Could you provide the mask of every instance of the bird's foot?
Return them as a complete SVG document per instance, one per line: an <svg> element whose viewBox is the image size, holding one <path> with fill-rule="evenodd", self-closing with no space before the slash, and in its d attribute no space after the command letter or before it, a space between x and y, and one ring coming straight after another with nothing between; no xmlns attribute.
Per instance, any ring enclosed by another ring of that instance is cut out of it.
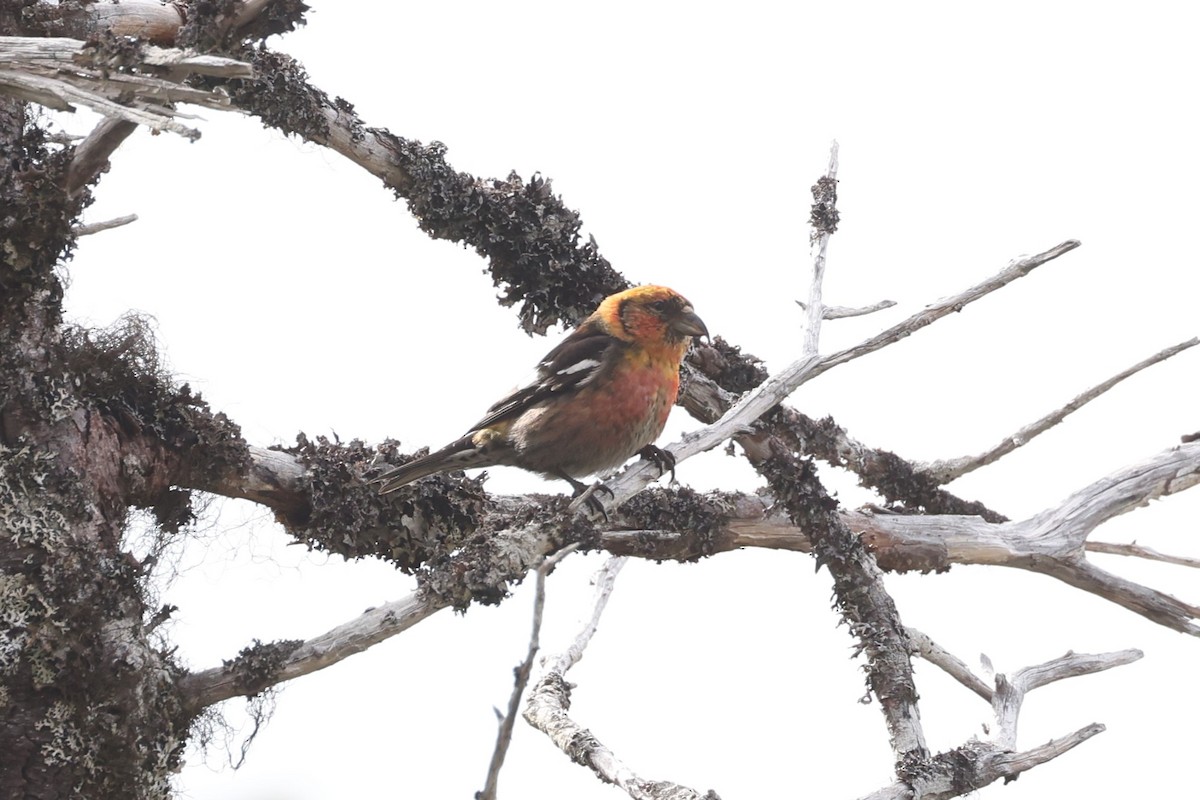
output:
<svg viewBox="0 0 1200 800"><path fill-rule="evenodd" d="M613 491L601 482L596 482L590 486L564 473L559 473L559 477L571 484L572 488L573 504L583 504L590 510L603 516L605 523L609 521L603 502L596 496L600 493L607 493L610 499L615 496Z"/></svg>
<svg viewBox="0 0 1200 800"><path fill-rule="evenodd" d="M659 468L660 476L669 471L671 475L671 484L676 484L677 482L675 471L676 457L669 451L650 444L641 449L638 453L642 458L652 462Z"/></svg>
<svg viewBox="0 0 1200 800"><path fill-rule="evenodd" d="M610 521L604 504L597 495L601 493L606 493L611 500L615 495L613 491L602 482L598 482L588 487L581 492L575 495L577 501L585 505L592 511L601 515L606 523Z"/></svg>

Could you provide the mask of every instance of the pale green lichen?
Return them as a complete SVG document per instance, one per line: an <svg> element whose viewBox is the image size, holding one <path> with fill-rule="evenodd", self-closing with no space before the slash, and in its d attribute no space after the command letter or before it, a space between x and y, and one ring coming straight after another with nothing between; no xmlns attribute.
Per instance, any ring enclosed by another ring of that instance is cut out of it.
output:
<svg viewBox="0 0 1200 800"><path fill-rule="evenodd" d="M0 674L11 674L17 669L27 642L29 626L44 615L44 603L38 591L31 585L25 576L0 571Z"/></svg>
<svg viewBox="0 0 1200 800"><path fill-rule="evenodd" d="M89 772L95 772L97 760L93 748L76 723L80 716L79 710L72 705L61 701L57 701L51 705L43 719L35 724L35 728L48 731L50 738L42 747L42 754L46 764L50 766L63 765L82 766Z"/></svg>
<svg viewBox="0 0 1200 800"><path fill-rule="evenodd" d="M46 550L54 550L65 545L65 532L69 525L62 513L51 505L34 499L44 491L45 484L51 473L53 457L47 454L35 452L29 447L14 449L0 445L0 529L7 531L16 547L33 546Z"/></svg>

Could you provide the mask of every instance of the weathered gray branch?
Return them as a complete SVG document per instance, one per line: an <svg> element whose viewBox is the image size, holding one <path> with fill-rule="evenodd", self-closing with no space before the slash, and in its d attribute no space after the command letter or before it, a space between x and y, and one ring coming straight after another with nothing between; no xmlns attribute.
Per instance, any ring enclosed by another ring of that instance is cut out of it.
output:
<svg viewBox="0 0 1200 800"><path fill-rule="evenodd" d="M988 450L978 455L936 461L921 468L940 483L947 483L965 474L995 461L1022 446L1059 423L1069 415L1105 393L1121 382L1143 370L1199 344L1200 339L1195 337L1167 348L1141 361L1082 393L1061 407L1016 432Z"/></svg>
<svg viewBox="0 0 1200 800"><path fill-rule="evenodd" d="M140 73L128 64L119 70L109 69L102 63L92 66L85 54L85 42L72 38L0 37L0 91L28 102L34 102L56 110L70 111L81 105L105 116L162 131L170 131L195 140L200 132L181 124L178 119L192 117L173 107L179 102L228 111L231 100L223 93L200 90L157 76L169 72L175 80L194 74L232 78L253 76L251 65L233 59L150 45L141 45Z"/></svg>
<svg viewBox="0 0 1200 800"><path fill-rule="evenodd" d="M927 634L910 627L907 629L909 640L913 647L913 652L924 660L938 667L981 698L990 703L993 697L993 690L969 669L965 663L933 641Z"/></svg>
<svg viewBox="0 0 1200 800"><path fill-rule="evenodd" d="M1084 548L1089 552L1140 558L1187 567L1200 568L1200 559L1182 556L1178 556L1162 553L1154 549L1135 543L1126 544L1105 542L1097 542L1089 540Z"/></svg>
<svg viewBox="0 0 1200 800"><path fill-rule="evenodd" d="M866 306L860 307L828 306L822 306L821 316L822 320L831 320L863 316L883 310L897 305L895 301L889 300L883 300ZM802 310L807 310L809 304L797 300L797 304Z"/></svg>
<svg viewBox="0 0 1200 800"><path fill-rule="evenodd" d="M86 236L124 226L137 221L138 217L136 214L130 214L98 222L81 225L76 227L74 231L77 236Z"/></svg>
<svg viewBox="0 0 1200 800"><path fill-rule="evenodd" d="M929 516L841 512L846 525L863 537L884 570L944 569L956 563L1012 567L1048 575L1113 602L1173 630L1200 636L1200 609L1170 596L1100 570L1085 559L1086 537L1104 521L1155 499L1179 493L1200 483L1200 441L1168 449L1092 484L1056 506L1024 520L995 524L976 517L944 515ZM692 532L629 528L616 510L601 528L601 545L612 553L658 559L686 559L748 547L810 551L808 536L782 516L767 497L736 495L721 498L729 516L723 529L702 540ZM442 602L413 595L369 612L306 643L289 658L278 682L321 669L404 630L445 606ZM303 490L305 470L290 453L251 447L252 464L243 477L228 476L220 486L208 487L231 496L250 498L274 508L295 506ZM201 707L241 693L219 666L186 678L190 692ZM528 538L528 531L516 530L502 534L530 565L553 546L543 538ZM529 501L520 498L496 498L500 506L516 506Z"/></svg>
<svg viewBox="0 0 1200 800"><path fill-rule="evenodd" d="M448 605L414 593L407 597L366 611L358 617L302 644L289 655L270 683L274 685L323 669L404 631ZM190 707L196 711L224 700L246 694L246 688L240 684L237 671L224 666L190 674L180 680L180 691Z"/></svg>
<svg viewBox="0 0 1200 800"><path fill-rule="evenodd" d="M547 576L561 560L577 549L577 545L571 545L545 558L536 570L536 579L532 626L526 657L514 671L514 685L506 712L502 714L497 710L500 721L496 744L489 765L484 787L476 796L476 800L496 800L499 774L504 762L510 743L521 700L531 675L535 658L540 646L540 637L545 601L545 588Z"/></svg>
<svg viewBox="0 0 1200 800"><path fill-rule="evenodd" d="M615 580L626 560L620 557L609 559L599 571L595 580L596 587L589 617L572 643L557 655L543 657L546 672L537 682L526 703L524 717L534 728L546 734L554 744L574 761L588 767L604 782L614 784L636 800L719 800L713 792L702 794L692 789L666 781L652 781L639 777L593 734L568 716L572 686L566 681L565 673L581 659L611 594Z"/></svg>
<svg viewBox="0 0 1200 800"><path fill-rule="evenodd" d="M993 709L994 723L989 741L973 740L954 750L937 755L916 775L907 781L898 781L867 796L861 800L925 800L957 797L970 794L997 780L1010 779L1020 773L1056 758L1104 730L1104 726L1094 723L1065 736L1025 751L1017 752L1017 722L1027 692L1055 681L1090 674L1130 663L1143 657L1137 649L1104 654L1068 654L1048 662L1018 670L1010 677L1000 673L995 676L995 691L976 685L978 681L958 659L937 648L939 652L934 663L948 664L950 674L978 694L987 694Z"/></svg>

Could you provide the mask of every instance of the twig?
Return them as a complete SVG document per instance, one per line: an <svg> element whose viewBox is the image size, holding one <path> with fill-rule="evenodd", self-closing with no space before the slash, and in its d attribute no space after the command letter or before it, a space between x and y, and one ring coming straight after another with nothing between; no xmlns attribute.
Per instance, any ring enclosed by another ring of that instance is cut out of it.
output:
<svg viewBox="0 0 1200 800"><path fill-rule="evenodd" d="M992 463L1007 454L1026 444L1037 436L1055 426L1069 415L1108 391L1121 382L1141 371L1199 344L1200 338L1193 338L1167 348L1119 373L1082 393L1063 406L1013 434L982 454L932 462L922 469L941 483L947 483L969 472Z"/></svg>
<svg viewBox="0 0 1200 800"><path fill-rule="evenodd" d="M597 630L602 615L613 590L616 579L628 560L624 557L612 557L607 560L593 579L595 586L591 615L575 639L569 647L552 659L548 657L543 660L549 670L564 674L581 660L584 651Z"/></svg>
<svg viewBox="0 0 1200 800"><path fill-rule="evenodd" d="M824 306L820 317L824 320L830 320L863 316L895 306L895 301L885 299L870 305L861 307L828 306ZM808 310L808 304L801 301L795 301L803 310Z"/></svg>
<svg viewBox="0 0 1200 800"><path fill-rule="evenodd" d="M1151 548L1133 543L1126 544L1088 541L1085 546L1086 551L1108 554L1140 558L1187 567L1200 568L1200 559L1189 557L1168 555L1157 551Z"/></svg>
<svg viewBox="0 0 1200 800"><path fill-rule="evenodd" d="M547 557L536 570L536 578L532 627L526 657L514 671L514 685L505 714L501 718L496 743L489 766L484 789L476 793L476 800L495 800L497 791L498 779L511 739L520 701L528 682L539 645L539 639L545 600L545 581L547 576L562 559L579 549L577 542Z"/></svg>
<svg viewBox="0 0 1200 800"><path fill-rule="evenodd" d="M138 220L137 214L131 214L99 222L80 225L72 229L76 236L84 236L89 235L123 226L134 222Z"/></svg>
<svg viewBox="0 0 1200 800"><path fill-rule="evenodd" d="M990 703L993 697L993 691L984 681L974 674L966 664L932 640L928 635L912 627L907 627L908 639L913 647L913 652L929 663L940 668L958 682Z"/></svg>
<svg viewBox="0 0 1200 800"><path fill-rule="evenodd" d="M826 173L813 188L814 202L811 213L811 220L814 230L812 235L817 247L809 289L809 299L805 307L806 315L805 334L802 347L803 356L815 356L818 352L820 326L825 310L822 300L823 282L828 244L837 227L838 215L836 204L837 196L838 145L835 140L831 143L829 163Z"/></svg>
<svg viewBox="0 0 1200 800"><path fill-rule="evenodd" d="M66 183L68 194L75 195L96 176L108 167L110 157L117 147L137 129L137 125L127 120L107 117L102 120L76 148L67 174Z"/></svg>
<svg viewBox="0 0 1200 800"><path fill-rule="evenodd" d="M961 311L965 306L1027 275L1034 269L1079 247L1080 241L1068 240L1041 253L1015 260L1000 272L963 292L930 305L918 313L855 346L825 357L817 370L818 373L876 351L923 328L947 315Z"/></svg>

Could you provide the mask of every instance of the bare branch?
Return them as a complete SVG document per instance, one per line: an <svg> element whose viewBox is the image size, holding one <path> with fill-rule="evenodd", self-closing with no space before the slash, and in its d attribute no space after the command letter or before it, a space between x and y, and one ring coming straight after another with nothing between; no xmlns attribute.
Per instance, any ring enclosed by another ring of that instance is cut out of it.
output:
<svg viewBox="0 0 1200 800"><path fill-rule="evenodd" d="M1200 568L1200 559L1189 557L1177 556L1161 553L1151 548L1133 543L1126 544L1088 541L1085 546L1086 551L1115 555L1134 557L1182 566Z"/></svg>
<svg viewBox="0 0 1200 800"><path fill-rule="evenodd" d="M1126 467L1072 494L1060 506L1040 513L1028 522L1033 526L1032 536L1046 535L1051 530L1071 543L1073 550L1082 551L1084 540L1103 522L1147 504L1153 500L1183 491L1200 483L1200 443L1177 446L1141 462Z"/></svg>
<svg viewBox="0 0 1200 800"><path fill-rule="evenodd" d="M915 332L948 314L959 312L967 305L1025 276L1038 267L1080 246L1080 241L1068 240L1041 253L1015 260L999 273L957 295L939 301L928 306L922 311L855 346L823 358L818 371L820 372L878 350Z"/></svg>
<svg viewBox="0 0 1200 800"><path fill-rule="evenodd" d="M986 742L973 740L954 750L934 756L919 772L867 796L863 800L910 800L934 798L949 798L972 794L978 789L1000 779L1007 779L1059 756L1104 730L1104 726L1094 723L1065 736L1023 752L1016 752L1018 717L1027 692L1055 681L1090 674L1130 663L1143 657L1139 650L1125 650L1119 652L1095 655L1070 653L1046 663L1017 670L1010 679L1003 675L996 675L996 692L988 690L996 722L991 740ZM968 672L953 656L952 675L979 694L974 675L965 680L957 673Z"/></svg>
<svg viewBox="0 0 1200 800"><path fill-rule="evenodd" d="M74 233L78 236L83 236L90 235L107 230L109 230L130 224L138 220L137 214L131 214L99 222L80 225L74 228Z"/></svg>
<svg viewBox="0 0 1200 800"><path fill-rule="evenodd" d="M605 562L592 580L595 587L591 615L572 643L555 657L547 656L544 660L549 670L565 674L572 667L581 660L584 652L598 628L600 618L612 593L616 579L629 559L622 557L612 557Z"/></svg>
<svg viewBox="0 0 1200 800"><path fill-rule="evenodd" d="M830 320L863 316L895 306L895 301L885 299L870 305L861 307L828 306L824 306L820 317L824 320ZM808 310L808 304L801 301L795 301L802 310Z"/></svg>
<svg viewBox="0 0 1200 800"><path fill-rule="evenodd" d="M522 663L514 670L515 679L507 710L501 717L497 740L489 766L484 789L476 794L476 800L495 800L497 791L498 779L511 739L519 705L531 673L535 656L538 651L545 599L545 578L561 560L578 549L578 544L573 544L545 558L537 569L531 634L526 656Z"/></svg>
<svg viewBox="0 0 1200 800"><path fill-rule="evenodd" d="M1110 573L1082 558L1068 559L1052 559L1038 565L1035 571L1055 577L1070 585L1096 595L1128 609L1158 624L1194 636L1200 636L1200 607L1179 600L1171 595Z"/></svg>
<svg viewBox="0 0 1200 800"><path fill-rule="evenodd" d="M1011 751L1016 749L1018 720L1022 704L1027 693L1044 685L1068 678L1091 674L1131 663L1143 657L1141 650L1129 649L1123 651L1101 654L1077 654L1069 652L1063 656L1045 663L1019 669L1009 678L1002 674L996 676L996 691L992 701L993 710L997 724L992 740L1004 751Z"/></svg>
<svg viewBox="0 0 1200 800"><path fill-rule="evenodd" d="M545 556L574 542L564 540L560 529L565 526L535 521L519 527L513 527L459 548L447 561L418 574L419 589L403 599L367 611L354 620L307 641L296 643L278 657L278 664L266 674L259 668L249 685L237 667L236 659L217 667L190 674L180 680L180 690L189 708L196 710L232 697L254 694L272 686L330 666L404 631L445 607L463 607L483 591L497 603L505 594L507 581L519 580Z"/></svg>
<svg viewBox="0 0 1200 800"><path fill-rule="evenodd" d="M813 269L809 287L809 299L805 307L806 313L805 333L802 348L803 356L816 356L819 351L818 343L821 322L824 318L825 308L822 301L823 283L828 244L832 235L836 230L838 215L836 204L837 196L838 144L835 140L831 145L829 163L825 174L813 188L814 202L811 214L814 230L812 236L817 249L813 262Z"/></svg>
<svg viewBox="0 0 1200 800"><path fill-rule="evenodd" d="M625 558L613 557L604 564L594 579L596 586L590 616L570 646L556 656L546 656L543 660L547 670L529 696L523 716L531 726L547 735L553 743L575 762L588 767L604 782L616 785L636 800L720 800L712 791L705 794L670 782L647 780L639 777L591 733L568 716L572 686L565 680L565 673L580 660L598 625L599 620L611 594L615 579L626 562Z"/></svg>
<svg viewBox="0 0 1200 800"><path fill-rule="evenodd" d="M861 511L841 511L842 520L871 548L882 570L945 570L955 563L1015 567L1048 575L1104 597L1169 628L1193 633L1196 618L1190 605L1095 569L1084 561L1086 538L1104 521L1158 497L1174 494L1200 483L1200 441L1168 449L1091 484L1063 502L1025 520L992 524L977 516L880 514ZM604 547L615 554L655 559L691 560L703 555L749 547L811 551L811 540L767 496L729 494L718 497L726 521L715 532L701 536L694 531L645 530L623 518L617 509L610 511L610 521L598 523ZM292 454L251 446L245 472L183 485L258 502L284 515L307 506L306 468ZM529 504L528 498L491 496L499 509L513 510ZM644 466L634 463L625 475ZM541 553L530 556L533 564Z"/></svg>
<svg viewBox="0 0 1200 800"><path fill-rule="evenodd" d="M195 89L154 75L137 72L128 67L121 71L108 70L103 63L92 66L84 53L85 42L67 38L0 37L0 91L65 112L83 106L106 116L149 127L157 131L167 130L195 140L200 133L177 122L177 118L191 118L173 107L177 103L189 103L209 108L226 109L231 106L227 94ZM140 49L141 65L159 71L169 68L172 74L181 78L190 73L224 77L249 77L254 74L250 65L233 59L147 45Z"/></svg>
<svg viewBox="0 0 1200 800"><path fill-rule="evenodd" d="M1037 436L1056 425L1072 413L1103 394L1124 380L1149 367L1199 344L1200 338L1193 338L1158 352L1082 393L1060 408L1021 429L982 454L932 462L922 469L941 483L947 483L965 474L995 461L1027 443Z"/></svg>
<svg viewBox="0 0 1200 800"><path fill-rule="evenodd" d="M138 128L136 124L127 120L110 117L105 117L76 148L67 174L66 187L69 194L75 195L94 178L108 167L110 157L119 145Z"/></svg>
<svg viewBox="0 0 1200 800"><path fill-rule="evenodd" d="M974 674L966 664L932 640L928 635L909 626L907 630L909 640L913 647L913 652L926 661L938 667L960 683L990 703L993 697L993 691L987 684Z"/></svg>
<svg viewBox="0 0 1200 800"><path fill-rule="evenodd" d="M1019 753L1011 753L1003 752L992 755L988 760L988 771L995 774L995 778L1008 780L1023 772L1050 761L1062 755L1096 735L1107 730L1103 724L1092 723L1072 733Z"/></svg>
<svg viewBox="0 0 1200 800"><path fill-rule="evenodd" d="M1106 729L1102 724L1093 723L1065 736L1019 753L998 750L992 743L972 741L955 750L937 755L927 774L922 778L918 792L907 783L898 782L865 796L861 800L940 800L973 794L979 789L998 780L1009 780L1021 773L1060 756Z"/></svg>
<svg viewBox="0 0 1200 800"><path fill-rule="evenodd" d="M367 610L356 619L300 644L288 657L267 685L275 685L330 666L404 631L448 605L426 598L415 592L406 598ZM222 666L187 675L179 683L181 694L186 700L188 707L195 711L224 700L246 694L248 689L239 681L238 671ZM253 687L253 692L261 691L264 686Z"/></svg>

